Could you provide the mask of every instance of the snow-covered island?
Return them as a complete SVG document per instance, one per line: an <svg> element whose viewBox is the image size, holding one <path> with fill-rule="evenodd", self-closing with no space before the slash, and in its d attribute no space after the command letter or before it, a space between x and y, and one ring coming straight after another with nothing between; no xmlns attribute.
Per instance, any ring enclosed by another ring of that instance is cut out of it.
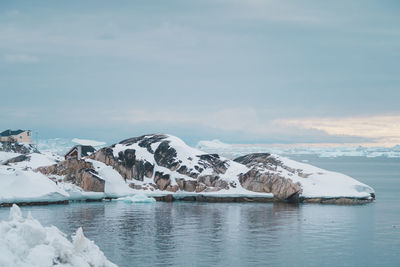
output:
<svg viewBox="0 0 400 267"><path fill-rule="evenodd" d="M163 201L181 200L219 202L242 202L247 201L270 202L274 201L346 204L359 204L374 201L375 194L372 188L346 175L321 169L307 164L297 162L281 156L265 153L250 154L231 160L215 154L209 154L191 147L175 136L163 134L152 134L127 139L111 146L102 148L84 158L65 160L58 155L33 151L22 153L0 151L0 205L9 205L13 203L63 203L75 200L99 200L107 198L127 198L138 195L150 197Z"/></svg>

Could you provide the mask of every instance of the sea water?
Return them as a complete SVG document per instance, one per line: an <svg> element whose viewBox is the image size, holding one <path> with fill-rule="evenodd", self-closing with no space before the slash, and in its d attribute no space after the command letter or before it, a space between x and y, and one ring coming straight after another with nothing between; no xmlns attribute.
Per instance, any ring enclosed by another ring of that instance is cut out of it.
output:
<svg viewBox="0 0 400 267"><path fill-rule="evenodd" d="M376 191L376 202L364 205L352 206L310 204L293 205L281 203L199 203L195 202L151 203L102 202L92 203L74 203L67 205L57 205L22 207L23 213L32 212L33 217L45 225L54 225L70 236L81 225L86 236L97 244L109 259L120 266L378 266L400 266L400 159L355 157L320 158L316 156L292 155L292 159L304 161L322 168L347 174L373 187ZM0 208L0 220L7 220L9 208Z"/></svg>

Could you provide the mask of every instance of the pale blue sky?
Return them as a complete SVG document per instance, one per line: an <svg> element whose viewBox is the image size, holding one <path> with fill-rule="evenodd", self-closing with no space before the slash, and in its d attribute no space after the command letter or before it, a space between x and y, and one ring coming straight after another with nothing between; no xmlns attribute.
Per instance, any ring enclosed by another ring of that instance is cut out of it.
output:
<svg viewBox="0 0 400 267"><path fill-rule="evenodd" d="M204 139L220 139L227 142L249 143L262 142L294 143L299 142L358 142L375 141L370 135L341 133L301 122L314 119L317 125L321 119L329 121L361 117L367 122L370 116L379 121L382 116L392 116L389 124L398 123L400 111L400 1L261 1L257 0L173 1L84 1L2 1L0 3L0 87L1 93L0 122L1 128L29 128L38 130L43 137L74 137L100 139L110 141L152 132L164 132L174 134L191 143Z"/></svg>

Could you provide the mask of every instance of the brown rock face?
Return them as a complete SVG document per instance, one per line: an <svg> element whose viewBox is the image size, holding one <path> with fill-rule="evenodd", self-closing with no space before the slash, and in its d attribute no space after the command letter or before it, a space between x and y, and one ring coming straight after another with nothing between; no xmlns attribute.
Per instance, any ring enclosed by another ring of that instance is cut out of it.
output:
<svg viewBox="0 0 400 267"><path fill-rule="evenodd" d="M170 176L169 174L164 174L160 172L155 172L154 180L160 190L165 190L170 184L171 183Z"/></svg>
<svg viewBox="0 0 400 267"><path fill-rule="evenodd" d="M56 175L65 176L64 180L75 184L81 188L86 191L100 192L104 192L105 181L97 176L97 173L94 169L92 164L83 160L69 159L50 166L44 167L40 167L36 170L48 176L51 175Z"/></svg>
<svg viewBox="0 0 400 267"><path fill-rule="evenodd" d="M273 172L277 166L283 166L283 164L267 153L254 153L256 154L251 154L235 159L234 161L244 164L251 169L248 172L239 176L239 181L244 188L251 191L258 192L273 193L276 198L282 200L294 200L298 199L298 196L302 191L300 183L295 183L290 179L283 177L278 174Z"/></svg>
<svg viewBox="0 0 400 267"><path fill-rule="evenodd" d="M85 191L98 192L104 192L105 185L105 181L94 174L89 170L88 170L83 169L78 172L75 183L79 186Z"/></svg>

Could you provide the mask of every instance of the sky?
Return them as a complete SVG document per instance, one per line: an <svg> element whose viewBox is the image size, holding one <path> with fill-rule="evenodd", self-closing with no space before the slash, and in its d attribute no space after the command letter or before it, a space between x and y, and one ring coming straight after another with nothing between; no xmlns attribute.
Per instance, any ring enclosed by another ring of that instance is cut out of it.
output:
<svg viewBox="0 0 400 267"><path fill-rule="evenodd" d="M110 142L149 133L171 133L192 144L200 140L218 139L230 143L336 143L390 145L400 144L400 1L322 1L214 0L189 1L185 0L133 1L16 1L1 0L0 6L0 125L2 129L31 129L44 138L58 137L95 139Z"/></svg>

